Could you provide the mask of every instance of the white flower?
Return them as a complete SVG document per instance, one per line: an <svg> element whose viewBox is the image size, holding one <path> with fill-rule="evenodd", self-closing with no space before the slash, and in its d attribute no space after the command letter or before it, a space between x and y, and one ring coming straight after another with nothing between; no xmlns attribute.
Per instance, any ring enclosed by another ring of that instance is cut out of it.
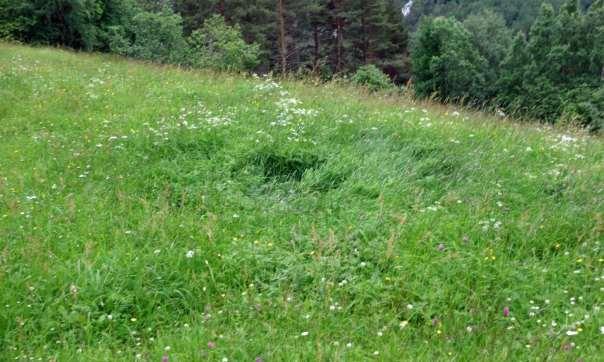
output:
<svg viewBox="0 0 604 362"><path fill-rule="evenodd" d="M601 326L599 329L601 334L604 334L604 326Z"/></svg>
<svg viewBox="0 0 604 362"><path fill-rule="evenodd" d="M574 336L578 335L579 332L578 331L570 330L565 333L569 336Z"/></svg>
<svg viewBox="0 0 604 362"><path fill-rule="evenodd" d="M352 347L352 343L350 342L349 341L346 345L347 348L351 348Z"/></svg>
<svg viewBox="0 0 604 362"><path fill-rule="evenodd" d="M163 349L166 351L170 351L171 349L171 347L169 346L167 346Z"/></svg>
<svg viewBox="0 0 604 362"><path fill-rule="evenodd" d="M301 337L302 335L304 337L309 335L309 332L307 331L305 331L301 333Z"/></svg>
<svg viewBox="0 0 604 362"><path fill-rule="evenodd" d="M408 321L401 321L399 324L399 328L402 330L403 329L408 325Z"/></svg>
<svg viewBox="0 0 604 362"><path fill-rule="evenodd" d="M186 257L189 258L193 258L195 253L193 250L189 250L188 252L187 250Z"/></svg>
<svg viewBox="0 0 604 362"><path fill-rule="evenodd" d="M412 310L413 309L413 305L411 304L409 304L406 306L408 310Z"/></svg>

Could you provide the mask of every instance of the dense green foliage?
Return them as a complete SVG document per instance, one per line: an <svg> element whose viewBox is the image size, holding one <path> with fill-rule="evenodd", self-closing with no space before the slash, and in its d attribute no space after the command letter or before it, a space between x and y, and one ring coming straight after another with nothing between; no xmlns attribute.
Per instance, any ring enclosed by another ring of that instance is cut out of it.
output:
<svg viewBox="0 0 604 362"><path fill-rule="evenodd" d="M436 18L421 24L416 34L413 50L412 64L415 81L415 91L421 97L428 97L433 96L442 100L464 101L477 102L483 99L486 82L485 75L487 67L487 62L479 53L473 44L472 35L456 20L445 18Z"/></svg>
<svg viewBox="0 0 604 362"><path fill-rule="evenodd" d="M419 23L422 17L429 16L433 17L440 16L451 16L461 21L474 14L480 13L484 11L490 11L499 14L504 18L507 25L513 30L526 32L528 30L539 13L539 9L543 3L548 3L558 9L565 0L461 0L414 0L411 12L406 18L406 22L412 27L416 27ZM581 4L582 8L586 9L594 0L578 0ZM397 0L401 6L409 0Z"/></svg>
<svg viewBox="0 0 604 362"><path fill-rule="evenodd" d="M412 58L417 94L424 97L435 94L441 99L463 100L472 103L488 103L502 108L506 113L553 122L561 120L587 126L593 130L599 130L604 124L601 95L604 88L604 59L601 48L604 43L604 6L602 1L595 1L586 12L580 9L576 0L567 0L558 12L550 5L545 4L527 36L519 34L513 42L501 18L491 13L468 17L462 25L455 20L443 18L428 19L421 24L416 34Z"/></svg>
<svg viewBox="0 0 604 362"><path fill-rule="evenodd" d="M559 119L562 114L571 117L571 121L587 125L594 129L600 129L604 124L604 120L596 115L604 113L601 103L597 98L604 86L602 77L604 68L604 59L599 49L604 41L604 6L602 1L595 2L586 14L577 8L575 1L569 0L558 14L549 6L544 6L540 15L531 29L527 42L517 39L503 66L506 71L502 76L500 97L503 106L511 112L517 112L553 122Z"/></svg>
<svg viewBox="0 0 604 362"><path fill-rule="evenodd" d="M352 80L355 84L363 86L368 88L369 90L374 91L392 88L393 84L386 74L385 74L378 68L374 65L370 64L370 65L363 66L358 69L353 76Z"/></svg>
<svg viewBox="0 0 604 362"><path fill-rule="evenodd" d="M129 21L136 13L134 1L128 0L56 0L52 1L40 0L0 0L0 37L7 37L33 43L56 44L74 48L90 50L96 49L107 50L107 34L110 27L121 25Z"/></svg>
<svg viewBox="0 0 604 362"><path fill-rule="evenodd" d="M143 11L136 14L126 28L114 27L110 39L110 49L114 52L140 59L154 61L162 63L182 63L185 52L185 40L182 33L182 20L180 16L171 12L169 9L164 9L160 12L153 12Z"/></svg>
<svg viewBox="0 0 604 362"><path fill-rule="evenodd" d="M604 140L579 132L559 131L543 126L495 122L484 115L377 94L373 96L331 83L319 85L146 65L108 56L77 54L45 48L34 49L0 44L0 344L1 360L110 361L190 361L348 361L441 361L596 361L604 354L602 292L604 267Z"/></svg>
<svg viewBox="0 0 604 362"><path fill-rule="evenodd" d="M226 24L223 17L219 15L214 15L206 21L201 29L193 32L188 40L190 52L189 51L187 62L196 67L205 68L214 68L220 70L233 70L237 71L250 70L256 67L259 61L259 49L257 44L249 45L243 40L239 26L232 27Z"/></svg>
<svg viewBox="0 0 604 362"><path fill-rule="evenodd" d="M180 62L183 53L181 36L188 37L197 31L194 42L200 40L200 30L205 22L213 16L219 15L224 18L229 26L240 29L244 40L253 47L257 44L260 52L257 70L267 72L273 69L289 72L311 72L328 77L335 73L352 72L362 65L375 64L388 73L392 79L401 82L408 78L406 50L407 38L401 15L392 0L332 0L328 1L286 0L180 0L166 1L144 0L60 0L50 2L38 0L0 0L0 38L11 38L33 43L56 44L79 49L113 51L148 60ZM230 68L224 64L218 64L217 68ZM221 36L215 31L212 37ZM177 20L175 16L182 18L182 22ZM246 67L251 63L246 60ZM157 34L150 30L155 28Z"/></svg>

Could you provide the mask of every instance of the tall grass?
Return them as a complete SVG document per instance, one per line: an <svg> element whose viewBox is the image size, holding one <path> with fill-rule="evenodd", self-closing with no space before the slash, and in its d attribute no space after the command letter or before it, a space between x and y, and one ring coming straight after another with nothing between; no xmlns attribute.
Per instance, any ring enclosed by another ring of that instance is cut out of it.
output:
<svg viewBox="0 0 604 362"><path fill-rule="evenodd" d="M247 361L336 360L597 360L603 351L604 142L580 132L506 122L475 113L388 96L357 94L356 89L335 85L313 86L299 82L259 79L150 66L106 56L80 55L49 49L35 49L0 44L0 318L0 359L87 360L214 360Z"/></svg>

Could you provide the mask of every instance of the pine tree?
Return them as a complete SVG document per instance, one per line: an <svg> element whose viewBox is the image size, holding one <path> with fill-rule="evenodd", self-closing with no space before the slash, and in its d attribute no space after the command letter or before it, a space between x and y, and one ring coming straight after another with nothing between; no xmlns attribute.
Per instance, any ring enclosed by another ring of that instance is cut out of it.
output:
<svg viewBox="0 0 604 362"><path fill-rule="evenodd" d="M386 31L388 35L388 42L379 54L381 69L388 74L393 81L400 83L409 79L410 67L408 53L408 31L404 22L400 8L396 5L396 1L390 0L386 0Z"/></svg>
<svg viewBox="0 0 604 362"><path fill-rule="evenodd" d="M355 61L361 64L369 64L376 63L378 55L383 48L388 46L388 38L386 20L386 9L384 0L355 0L349 4L351 10L348 14L350 26L349 27L349 34L351 38L352 47L359 53L354 55Z"/></svg>
<svg viewBox="0 0 604 362"><path fill-rule="evenodd" d="M346 27L347 17L347 6L348 0L330 0L328 3L328 19L333 36L333 41L329 43L331 44L333 59L332 61L334 72L339 73L344 70L345 60L345 55L344 32Z"/></svg>

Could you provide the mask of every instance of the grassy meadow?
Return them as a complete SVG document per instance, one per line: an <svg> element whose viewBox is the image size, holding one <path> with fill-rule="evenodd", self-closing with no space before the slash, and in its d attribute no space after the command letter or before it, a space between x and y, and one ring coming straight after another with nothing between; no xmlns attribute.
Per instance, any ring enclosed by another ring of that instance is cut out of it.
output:
<svg viewBox="0 0 604 362"><path fill-rule="evenodd" d="M0 360L88 361L421 361L426 360L459 361L597 361L604 353L604 139L581 132L507 121L496 117L382 94L372 95L347 86L188 71L133 62L110 56L79 54L52 49L0 44Z"/></svg>

